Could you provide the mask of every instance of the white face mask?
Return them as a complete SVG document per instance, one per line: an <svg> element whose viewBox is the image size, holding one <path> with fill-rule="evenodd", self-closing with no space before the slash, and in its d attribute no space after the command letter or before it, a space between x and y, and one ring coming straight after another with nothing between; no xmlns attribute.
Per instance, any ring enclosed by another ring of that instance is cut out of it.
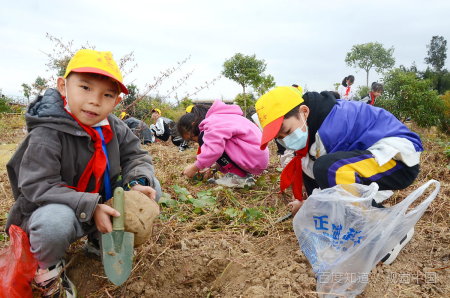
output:
<svg viewBox="0 0 450 298"><path fill-rule="evenodd" d="M297 151L302 149L306 147L308 139L308 128L306 125L306 123L305 119L301 116L304 123L303 126L298 128L293 132L279 141L284 147L290 150ZM304 133L302 129L306 126L306 131Z"/></svg>
<svg viewBox="0 0 450 298"><path fill-rule="evenodd" d="M67 85L67 81L65 78L65 90L66 98L65 96L66 102L65 108L68 112L72 113L69 106L68 102L68 98Z"/></svg>

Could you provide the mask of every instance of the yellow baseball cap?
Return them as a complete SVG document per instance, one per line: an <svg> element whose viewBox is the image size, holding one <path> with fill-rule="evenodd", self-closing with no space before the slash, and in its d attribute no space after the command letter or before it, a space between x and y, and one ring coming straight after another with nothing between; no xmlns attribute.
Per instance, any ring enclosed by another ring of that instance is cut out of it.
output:
<svg viewBox="0 0 450 298"><path fill-rule="evenodd" d="M161 115L162 114L160 109L154 108L156 109L152 109L151 113L152 111L152 113L156 111L157 112Z"/></svg>
<svg viewBox="0 0 450 298"><path fill-rule="evenodd" d="M194 106L195 105L191 105L187 107L186 110L187 113L191 113L192 109Z"/></svg>
<svg viewBox="0 0 450 298"><path fill-rule="evenodd" d="M113 59L111 52L107 51L102 52L94 50L87 49L80 50L73 56L68 65L64 77L65 79L71 72L90 73L94 73L103 75L114 79L117 83L121 92L125 94L129 94L128 90L123 83L123 77L119 68L116 63Z"/></svg>
<svg viewBox="0 0 450 298"><path fill-rule="evenodd" d="M262 151L267 147L267 143L273 139L279 132L285 115L295 107L304 102L302 97L303 93L301 87L283 86L281 87L277 87L263 95L256 103L255 105L259 120L263 130L260 148Z"/></svg>
<svg viewBox="0 0 450 298"><path fill-rule="evenodd" d="M129 115L125 112L123 112L121 113L119 118L122 120L126 115Z"/></svg>

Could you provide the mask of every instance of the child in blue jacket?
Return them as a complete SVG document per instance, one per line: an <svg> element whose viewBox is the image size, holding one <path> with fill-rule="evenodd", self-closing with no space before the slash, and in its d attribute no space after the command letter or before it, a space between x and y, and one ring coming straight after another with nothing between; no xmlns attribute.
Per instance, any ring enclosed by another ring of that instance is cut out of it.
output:
<svg viewBox="0 0 450 298"><path fill-rule="evenodd" d="M288 149L296 151L296 157L287 165L282 174L280 186L283 191L292 184L295 200L291 204L294 216L302 204L302 198L310 195L315 188L325 189L340 184L358 183L368 185L375 181L381 190L397 190L406 188L413 183L419 172L420 153L424 150L419 136L411 131L390 113L383 109L374 107L363 102L349 101L337 99L329 92L309 92L302 95L298 88L287 86L275 88L264 95L256 102L256 108L263 131L261 149L266 148L268 142L276 137ZM386 264L392 264L399 252L411 239L414 233L413 228L398 245L382 261ZM308 194L302 194L302 185ZM382 207L374 202L375 206Z"/></svg>

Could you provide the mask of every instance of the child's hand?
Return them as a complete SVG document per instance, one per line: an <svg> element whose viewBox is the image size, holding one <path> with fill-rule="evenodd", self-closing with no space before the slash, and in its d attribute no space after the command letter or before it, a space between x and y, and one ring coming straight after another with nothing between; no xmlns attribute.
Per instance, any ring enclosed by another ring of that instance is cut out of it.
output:
<svg viewBox="0 0 450 298"><path fill-rule="evenodd" d="M110 216L119 217L120 213L116 210L104 204L97 204L96 208L93 215L93 218L98 230L103 233L108 233L112 232L112 223L110 217Z"/></svg>
<svg viewBox="0 0 450 298"><path fill-rule="evenodd" d="M308 197L308 195L304 186L302 188L302 198L304 202Z"/></svg>
<svg viewBox="0 0 450 298"><path fill-rule="evenodd" d="M129 190L134 191L138 191L142 193L150 198L155 201L156 197L156 190L149 186L145 186L138 184L134 186Z"/></svg>
<svg viewBox="0 0 450 298"><path fill-rule="evenodd" d="M187 166L181 174L183 174L187 176L188 178L192 178L200 169L194 164Z"/></svg>
<svg viewBox="0 0 450 298"><path fill-rule="evenodd" d="M304 201L300 201L296 199L293 196L293 201L287 205L292 207L292 215L294 218L296 214L301 207L303 205Z"/></svg>
<svg viewBox="0 0 450 298"><path fill-rule="evenodd" d="M204 179L208 179L212 177L213 177L214 173L212 170L219 170L220 168L221 167L217 164L214 164L210 169L206 169L202 171L199 172L204 174L203 180Z"/></svg>
<svg viewBox="0 0 450 298"><path fill-rule="evenodd" d="M209 169L205 169L207 170L200 171L200 173L204 174L203 179L208 179L212 177L213 177L213 172Z"/></svg>

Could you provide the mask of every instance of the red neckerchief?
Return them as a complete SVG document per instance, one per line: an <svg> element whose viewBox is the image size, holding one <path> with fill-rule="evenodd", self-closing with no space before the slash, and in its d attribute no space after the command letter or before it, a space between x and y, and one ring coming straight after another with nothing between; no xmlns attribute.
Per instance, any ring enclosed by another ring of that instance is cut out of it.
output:
<svg viewBox="0 0 450 298"><path fill-rule="evenodd" d="M350 89L350 86L348 86L346 90L346 92L347 93L344 95L348 97Z"/></svg>
<svg viewBox="0 0 450 298"><path fill-rule="evenodd" d="M372 92L370 92L370 95L372 100L370 104L371 105L373 105L375 101L375 100L374 96Z"/></svg>
<svg viewBox="0 0 450 298"><path fill-rule="evenodd" d="M302 165L301 161L303 157L307 156L308 152L309 137L308 135L308 140L305 148L296 151L296 155L287 165L284 169L281 174L280 183L281 193L292 184L293 193L295 198L300 201L302 201L302 197L303 175Z"/></svg>
<svg viewBox="0 0 450 298"><path fill-rule="evenodd" d="M67 103L65 97L63 97L64 103L64 107L65 111L71 115L79 124L91 137L94 143L95 150L93 155L82 175L78 183L77 187L70 186L66 185L68 187L76 190L79 192L85 192L89 181L92 173L96 179L95 189L90 193L98 193L101 185L101 179L106 168L107 164L107 160L102 148L102 142L101 138L99 134L96 130L91 127L84 125L71 113L65 109ZM112 139L113 133L109 124L102 127L102 131L106 145Z"/></svg>

